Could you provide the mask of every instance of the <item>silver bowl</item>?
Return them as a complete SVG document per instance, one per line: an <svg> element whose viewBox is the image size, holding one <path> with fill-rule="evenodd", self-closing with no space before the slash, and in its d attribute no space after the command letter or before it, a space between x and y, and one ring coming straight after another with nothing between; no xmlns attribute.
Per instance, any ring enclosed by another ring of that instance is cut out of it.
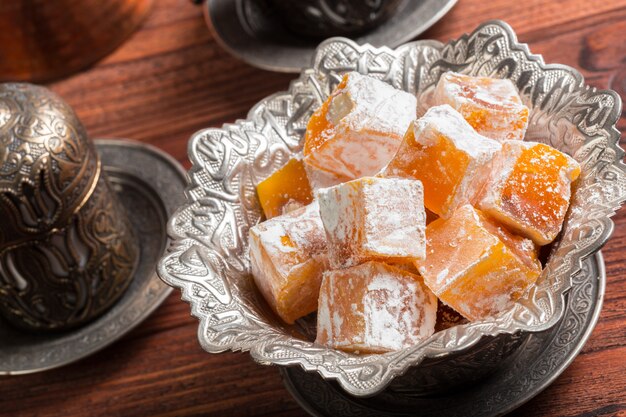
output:
<svg viewBox="0 0 626 417"><path fill-rule="evenodd" d="M200 320L198 339L206 352L247 351L259 364L296 365L335 381L352 396L369 396L379 393L395 380L390 389L407 390L419 395L474 379L494 369L520 346L528 332L545 331L561 319L572 277L580 271L582 260L598 251L613 231L611 217L626 198L626 167L618 144L620 133L614 128L622 110L620 98L614 91L603 91L587 86L579 72L563 65L545 65L541 56L531 54L526 45L518 43L512 28L500 21L488 21L471 33L446 44L434 41L413 41L394 50L356 44L344 38L332 38L319 45L312 65L291 83L289 90L267 97L252 108L246 120L196 133L189 142L189 155L193 165L188 175L191 183L186 191L187 201L170 220L169 231L173 241L157 272L166 283L182 290L182 299L190 303L192 314ZM450 71L512 79L531 112L527 138L549 144L573 156L583 167L562 232L552 249L538 284L510 310L493 319L457 326L437 333L412 348L384 354L354 355L313 344L314 318L305 318L293 326L284 325L273 315L256 290L249 274L248 230L262 218L254 186L301 150L303 133L310 115L324 101L346 71L357 71L381 79L397 88L417 94L421 113L428 107L434 86L443 72Z"/></svg>

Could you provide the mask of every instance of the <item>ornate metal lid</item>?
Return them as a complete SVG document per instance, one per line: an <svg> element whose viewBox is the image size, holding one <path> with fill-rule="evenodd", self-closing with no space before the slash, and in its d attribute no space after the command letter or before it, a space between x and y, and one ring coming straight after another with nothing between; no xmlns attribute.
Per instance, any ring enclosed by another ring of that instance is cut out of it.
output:
<svg viewBox="0 0 626 417"><path fill-rule="evenodd" d="M0 83L0 220L0 249L16 242L41 235L64 225L73 214L78 211L92 192L99 177L100 167L98 156L81 123L71 108L55 94L44 88L29 84Z"/></svg>

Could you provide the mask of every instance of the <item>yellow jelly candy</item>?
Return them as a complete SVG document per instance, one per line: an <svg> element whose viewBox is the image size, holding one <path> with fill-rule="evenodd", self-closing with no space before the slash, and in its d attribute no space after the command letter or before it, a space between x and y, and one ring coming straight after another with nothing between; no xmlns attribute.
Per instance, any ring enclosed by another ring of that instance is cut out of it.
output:
<svg viewBox="0 0 626 417"><path fill-rule="evenodd" d="M456 208L473 201L480 188L479 179L483 177L480 173L484 169L501 146L499 142L478 135L459 113L446 104L432 108L409 128L397 153L381 173L385 177L402 177L420 180L424 188L424 204L429 210L446 219Z"/></svg>
<svg viewBox="0 0 626 417"><path fill-rule="evenodd" d="M305 135L304 154L304 163L335 178L338 183L369 175L374 175L384 166L395 153L410 122L416 117L416 98L411 94L397 89L379 80L353 72L345 75L342 81L326 101L310 118Z"/></svg>
<svg viewBox="0 0 626 417"><path fill-rule="evenodd" d="M267 178L258 184L257 191L260 203L265 215L268 219L307 205L311 203L313 199L312 192L302 160L292 158L286 164Z"/></svg>
<svg viewBox="0 0 626 417"><path fill-rule="evenodd" d="M320 218L317 202L284 215L275 217L250 228L250 256L252 273L257 286L268 303L281 319L288 323L292 323L297 319L316 310L319 291L323 271L327 269L326 238Z"/></svg>
<svg viewBox="0 0 626 417"><path fill-rule="evenodd" d="M419 181L399 178L365 177L332 187L319 190L317 194L320 207L320 214L328 240L330 265L334 268L343 268L356 265L368 260L407 261L424 257L425 243L424 233L426 216L424 211L422 186Z"/></svg>

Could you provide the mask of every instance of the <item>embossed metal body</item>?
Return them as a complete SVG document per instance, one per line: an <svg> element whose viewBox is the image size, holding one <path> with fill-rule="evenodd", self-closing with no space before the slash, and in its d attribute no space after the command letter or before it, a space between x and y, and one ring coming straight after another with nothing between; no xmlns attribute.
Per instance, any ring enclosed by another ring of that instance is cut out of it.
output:
<svg viewBox="0 0 626 417"><path fill-rule="evenodd" d="M99 158L82 125L73 112L60 98L44 88L26 84L1 84L0 92L0 315L15 325L31 329L63 329L77 326L101 314L116 301L128 285L138 257L139 248L124 209L119 204L102 172Z"/></svg>
<svg viewBox="0 0 626 417"><path fill-rule="evenodd" d="M140 248L140 258L129 287L115 304L102 315L79 328L63 332L25 332L11 326L0 318L0 375L15 375L36 372L69 364L103 349L129 332L149 316L173 290L156 277L155 266L167 245L167 219L184 200L185 173L181 165L168 155L151 146L127 140L96 140L95 144L112 189L127 212L133 214L129 218L138 237Z"/></svg>
<svg viewBox="0 0 626 417"><path fill-rule="evenodd" d="M540 56L531 54L526 45L518 43L512 29L502 21L491 21L483 24L473 32L447 44L431 41L412 42L395 49L360 46L346 39L330 39L319 46L312 68L303 71L286 92L278 93L263 100L250 111L247 119L219 129L207 129L194 134L188 146L193 167L189 173L191 184L187 191L188 201L169 222L174 244L159 265L159 275L168 283L181 289L185 300L191 304L192 314L200 319L199 341L206 351L246 350L261 364L296 365L335 380L350 394L362 397L379 393L397 377L426 360L437 359L442 367L430 373L444 383L462 383L472 371L498 366L498 362L515 351L517 334L543 331L555 325L561 318L565 307L564 296L571 287L572 277L580 271L582 260L600 249L613 231L611 217L626 198L626 171L615 125L621 110L620 97L612 91L599 91L584 84L582 76L574 69L560 65L546 65ZM310 115L326 98L346 71L357 71L378 78L398 88L418 95L419 113L426 111L435 85L442 73L451 70L471 74L511 79L518 88L524 102L531 110L527 139L547 143L573 156L583 167L563 229L536 287L510 310L495 318L458 326L436 333L416 346L400 351L377 355L353 355L314 344L306 331L308 323L290 328L279 322L264 305L249 278L248 229L260 220L261 214L254 186L301 149L303 133Z"/></svg>

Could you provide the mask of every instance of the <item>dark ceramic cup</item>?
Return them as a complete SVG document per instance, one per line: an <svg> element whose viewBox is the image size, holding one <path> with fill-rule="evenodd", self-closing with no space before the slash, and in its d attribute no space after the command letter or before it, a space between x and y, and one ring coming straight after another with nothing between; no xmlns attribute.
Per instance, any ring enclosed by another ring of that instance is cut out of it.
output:
<svg viewBox="0 0 626 417"><path fill-rule="evenodd" d="M361 34L381 24L395 13L403 0L268 0L286 26L293 32L311 38L321 39L333 36L353 36Z"/></svg>

